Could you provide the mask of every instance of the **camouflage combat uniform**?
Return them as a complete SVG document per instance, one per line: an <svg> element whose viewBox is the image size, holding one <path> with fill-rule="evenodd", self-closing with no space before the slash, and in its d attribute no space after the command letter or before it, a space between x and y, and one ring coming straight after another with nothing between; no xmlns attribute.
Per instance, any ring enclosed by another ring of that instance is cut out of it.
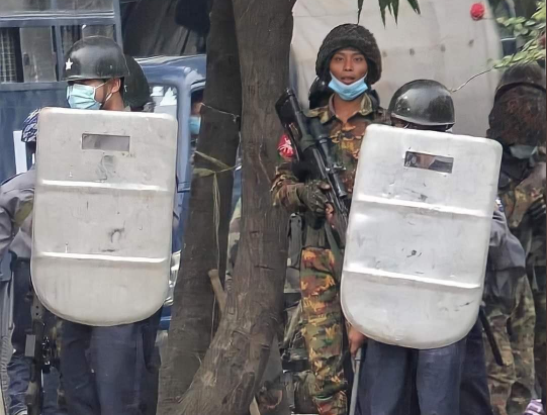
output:
<svg viewBox="0 0 547 415"><path fill-rule="evenodd" d="M513 291L519 297L513 297L517 303L510 311L502 301L498 305L499 320L507 319L506 331L510 342L506 350L505 368L500 368L492 365L490 375L493 402L497 413L522 414L532 396L535 383L534 374L534 325L536 333L537 370L540 382L545 388L545 216L537 213L544 209L545 181L546 87L545 70L535 63L513 65L505 71L497 87L493 106L489 116L488 137L499 142L504 148L498 190L510 230L519 240L525 252L525 267L528 278L521 278ZM508 365L512 362L510 354L514 357L514 371Z"/></svg>
<svg viewBox="0 0 547 415"><path fill-rule="evenodd" d="M527 278L521 277L515 283L513 304L500 301L491 303L487 302L487 314L503 356L504 366L500 367L494 361L490 350L487 346L488 370L492 404L496 414L521 415L533 396L535 379L533 374L536 369L540 382L544 382L545 374L545 229L534 229L528 210L531 204L539 198L543 197L545 177L545 165L539 162L528 177L520 183L502 172L500 178L500 194L501 202L507 216L510 229L520 241L525 250ZM534 331L538 337L535 341Z"/></svg>
<svg viewBox="0 0 547 415"><path fill-rule="evenodd" d="M344 349L344 322L339 299L339 285L334 254L329 248L322 221L310 214L305 214L305 237L301 260L300 286L302 298L302 310L304 325L302 332L305 338L310 365L315 377L314 400L321 414L345 414L347 403L345 392L347 385L343 369ZM351 195L361 145L367 125L379 120L379 114L369 95L364 94L361 104L361 109L345 123L338 119L334 111L331 98L328 106L310 111L309 117L317 117L330 133L333 157L345 168L342 177L348 191ZM284 207L291 212L305 212L305 207L298 197L293 185L300 182L287 162L280 165L273 183L272 192L275 205Z"/></svg>
<svg viewBox="0 0 547 415"><path fill-rule="evenodd" d="M492 408L495 415L521 415L532 398L534 382L533 353L535 314L530 283L524 274L514 282L514 301L511 307L500 301L490 301L485 297L485 309L490 325L503 359L503 366L499 366L494 359L491 347L485 336L485 353Z"/></svg>
<svg viewBox="0 0 547 415"><path fill-rule="evenodd" d="M546 272L546 251L545 228L539 229L535 226L529 213L530 206L537 200L545 197L545 163L537 163L527 178L520 182L506 177L502 174L502 181L500 189L500 196L504 205L510 228L520 241L526 251L526 266L528 277L527 283L531 285L533 291L528 293L526 300L529 316L534 310L536 315L535 332L535 341L532 335L526 336L526 343L521 346L530 348L524 363L528 376L532 371L532 346L534 351L535 369L537 377L542 388L545 388L546 352L546 292L545 288Z"/></svg>

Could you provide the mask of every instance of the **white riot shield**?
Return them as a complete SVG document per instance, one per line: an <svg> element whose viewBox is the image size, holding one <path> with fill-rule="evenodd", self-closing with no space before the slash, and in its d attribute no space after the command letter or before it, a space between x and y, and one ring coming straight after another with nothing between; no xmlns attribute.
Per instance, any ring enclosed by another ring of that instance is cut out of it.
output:
<svg viewBox="0 0 547 415"><path fill-rule="evenodd" d="M374 125L368 127L360 152L350 215L341 287L341 300L344 313L349 322L368 337L384 343L420 349L441 347L458 341L468 333L477 318L482 295L491 223L495 202L502 150L500 145L492 140L428 131L421 131Z"/></svg>
<svg viewBox="0 0 547 415"><path fill-rule="evenodd" d="M41 112L38 125L37 176L33 217L32 278L34 288L41 302L53 313L67 320L94 326L107 326L134 322L149 317L161 307L166 297L170 272L177 133L177 121L168 115L105 111L90 111L49 108Z"/></svg>

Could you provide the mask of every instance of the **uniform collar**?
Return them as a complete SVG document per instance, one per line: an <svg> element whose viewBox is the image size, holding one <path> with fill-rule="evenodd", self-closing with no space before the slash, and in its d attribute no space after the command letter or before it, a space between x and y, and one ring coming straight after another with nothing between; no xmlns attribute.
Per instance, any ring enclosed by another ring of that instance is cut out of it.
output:
<svg viewBox="0 0 547 415"><path fill-rule="evenodd" d="M314 109L309 111L308 116L311 117L318 117L321 123L325 124L335 118L338 119L335 112L333 103L334 95L332 95L329 99L328 105L320 108ZM371 114L374 110L372 101L370 97L367 93L364 93L360 104L360 109L353 115L348 119L351 119L357 115L366 116Z"/></svg>

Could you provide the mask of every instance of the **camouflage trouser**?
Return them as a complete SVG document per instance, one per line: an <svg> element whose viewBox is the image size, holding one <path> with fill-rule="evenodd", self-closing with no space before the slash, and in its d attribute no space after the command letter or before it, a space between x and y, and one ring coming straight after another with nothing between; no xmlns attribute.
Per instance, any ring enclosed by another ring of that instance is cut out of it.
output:
<svg viewBox="0 0 547 415"><path fill-rule="evenodd" d="M532 398L534 386L534 358L533 354L534 340L535 313L532 293L528 278L524 277L517 282L515 306L511 311L499 303L486 303L486 313L503 358L504 365L500 366L495 363L490 345L484 336L485 349L489 386L493 410L496 415L521 415Z"/></svg>
<svg viewBox="0 0 547 415"><path fill-rule="evenodd" d="M536 315L534 354L536 376L541 387L544 390L546 386L546 372L547 368L546 355L547 340L546 307L546 294L544 290L539 290L534 293L534 299Z"/></svg>
<svg viewBox="0 0 547 415"><path fill-rule="evenodd" d="M317 248L305 248L302 253L301 266L301 276L302 310L305 323L303 331L307 349L310 366L316 378L313 394L315 402L321 415L345 415L347 411L347 402L345 391L347 385L343 369L343 350L344 322L342 314L337 283L335 279L334 256L330 250Z"/></svg>

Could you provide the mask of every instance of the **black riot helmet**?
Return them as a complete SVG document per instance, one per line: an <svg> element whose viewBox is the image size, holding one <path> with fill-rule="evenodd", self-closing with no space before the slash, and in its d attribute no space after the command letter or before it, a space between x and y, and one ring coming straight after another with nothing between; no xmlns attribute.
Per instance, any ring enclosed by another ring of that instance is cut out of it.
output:
<svg viewBox="0 0 547 415"><path fill-rule="evenodd" d="M334 92L328 87L328 83L320 78L316 77L311 86L309 92L309 108L314 109L326 106L330 97Z"/></svg>
<svg viewBox="0 0 547 415"><path fill-rule="evenodd" d="M431 80L415 80L404 85L396 91L391 100L388 111L392 119L415 125L443 131L450 129L455 124L455 113L453 101L450 93L446 87L437 81Z"/></svg>
<svg viewBox="0 0 547 415"><path fill-rule="evenodd" d="M129 75L125 78L124 85L125 88L123 98L124 96L124 103L131 108L132 111L144 111L152 105L153 101L150 94L150 87L142 68L134 58L128 55L125 55L126 60L129 71Z"/></svg>
<svg viewBox="0 0 547 415"><path fill-rule="evenodd" d="M129 72L125 57L119 45L112 38L101 36L90 36L82 39L75 43L67 53L65 61L65 77L68 82L99 79L104 80L118 78L122 79L128 76Z"/></svg>

